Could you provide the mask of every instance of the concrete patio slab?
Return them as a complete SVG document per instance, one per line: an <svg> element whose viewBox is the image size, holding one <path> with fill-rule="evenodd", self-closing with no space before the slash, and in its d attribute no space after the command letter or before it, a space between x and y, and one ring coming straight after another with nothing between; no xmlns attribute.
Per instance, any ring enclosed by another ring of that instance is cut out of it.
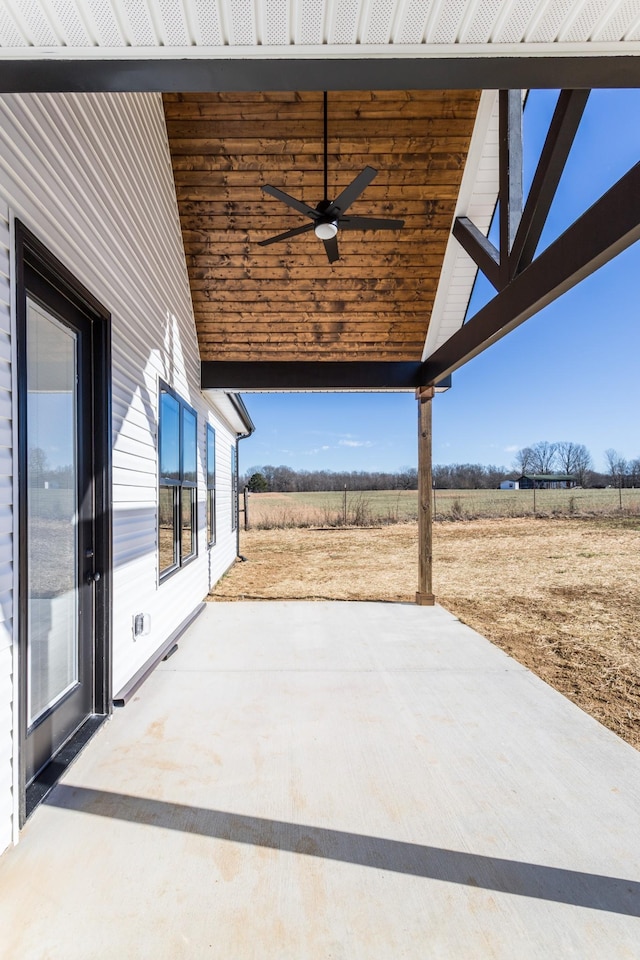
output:
<svg viewBox="0 0 640 960"><path fill-rule="evenodd" d="M178 653L156 670L131 703L104 726L23 831L21 842L0 860L0 955L7 960L212 957L227 960L396 960L400 958L598 958L640 958L640 754L443 609L399 604L274 602L211 604L183 637Z"/></svg>

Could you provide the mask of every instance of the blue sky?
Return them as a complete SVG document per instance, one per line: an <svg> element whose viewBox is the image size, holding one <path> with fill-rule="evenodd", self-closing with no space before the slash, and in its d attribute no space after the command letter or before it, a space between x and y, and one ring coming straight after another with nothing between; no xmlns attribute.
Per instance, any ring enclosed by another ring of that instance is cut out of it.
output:
<svg viewBox="0 0 640 960"><path fill-rule="evenodd" d="M516 450L539 440L571 440L588 446L597 468L604 469L603 450L613 447L627 458L640 457L640 243L636 244L454 374L452 389L434 400L434 463L475 462L510 465ZM243 471L252 465L283 464L299 469L393 470L416 464L416 402L410 394L248 394L244 396L257 429L253 437L240 443L240 466ZM592 92L540 244L542 250L640 159L640 90ZM532 92L525 111L525 187L529 184L557 96L552 90ZM470 315L492 296L492 288L480 277L472 299Z"/></svg>

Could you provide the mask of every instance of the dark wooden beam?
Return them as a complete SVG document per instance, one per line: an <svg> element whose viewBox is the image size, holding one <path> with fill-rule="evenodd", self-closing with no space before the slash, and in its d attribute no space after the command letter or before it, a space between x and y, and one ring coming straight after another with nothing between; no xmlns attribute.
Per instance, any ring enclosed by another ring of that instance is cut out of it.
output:
<svg viewBox="0 0 640 960"><path fill-rule="evenodd" d="M590 91L573 89L561 91L526 202L523 207L522 91L518 90L501 90L499 96L499 251L467 217L458 217L454 223L453 234L494 287L500 291L532 261L585 107Z"/></svg>
<svg viewBox="0 0 640 960"><path fill-rule="evenodd" d="M423 383L434 383L451 373L557 298L640 238L640 163L638 163L595 203L506 287L433 354L425 363Z"/></svg>
<svg viewBox="0 0 640 960"><path fill-rule="evenodd" d="M433 519L432 470L432 402L435 391L433 387L422 387L415 392L418 403L418 496L419 502L418 525L418 590L416 594L416 604L432 606L435 602L433 591L433 539L432 535Z"/></svg>
<svg viewBox="0 0 640 960"><path fill-rule="evenodd" d="M515 56L494 55L442 57L430 56L381 60L377 58L316 59L280 57L271 59L225 58L199 59L145 58L116 60L108 59L45 59L5 60L0 63L0 93L38 92L164 92L189 92L265 90L474 89L638 88L640 84L637 55L531 56L524 52Z"/></svg>
<svg viewBox="0 0 640 960"><path fill-rule="evenodd" d="M509 256L522 213L523 197L523 155L522 132L522 89L500 90L499 97L499 205L500 227L500 271L503 286L511 279L509 264Z"/></svg>
<svg viewBox="0 0 640 960"><path fill-rule="evenodd" d="M202 361L201 366L201 389L218 389L249 392L253 391L342 390L414 390L423 384L423 365L419 362L389 361ZM444 378L436 385L443 390L451 386L451 378Z"/></svg>
<svg viewBox="0 0 640 960"><path fill-rule="evenodd" d="M589 97L590 90L563 90L560 94L515 237L510 254L512 276L516 275L532 262L541 235L563 171Z"/></svg>
<svg viewBox="0 0 640 960"><path fill-rule="evenodd" d="M466 217L457 217L454 223L453 235L463 247L472 259L478 266L496 289L500 290L504 285L501 274L500 265L500 256L498 251L490 240L484 236L471 220Z"/></svg>

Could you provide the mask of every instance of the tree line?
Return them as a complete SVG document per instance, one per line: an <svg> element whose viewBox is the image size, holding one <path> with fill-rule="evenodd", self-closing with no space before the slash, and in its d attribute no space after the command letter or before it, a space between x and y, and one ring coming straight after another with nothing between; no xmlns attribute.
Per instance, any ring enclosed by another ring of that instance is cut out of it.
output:
<svg viewBox="0 0 640 960"><path fill-rule="evenodd" d="M351 490L404 490L417 489L417 469L408 466L396 472L366 471L296 470L285 466L263 465L250 467L241 478L241 482L255 492L267 491L272 492L317 492Z"/></svg>
<svg viewBox="0 0 640 960"><path fill-rule="evenodd" d="M567 441L539 441L538 443L520 449L514 459L514 467L520 474L529 473L559 473L574 476L580 486L597 486L636 487L640 486L640 457L628 460L611 447L603 453L607 469L603 472L594 471L592 457L585 445Z"/></svg>
<svg viewBox="0 0 640 960"><path fill-rule="evenodd" d="M557 473L574 476L578 485L584 487L640 487L640 457L628 461L612 448L605 451L606 472L594 471L592 457L585 445L567 441L541 441L516 451L512 467L472 463L433 465L433 485L438 489L495 489L505 480L516 480L523 474ZM416 490L418 485L417 470L413 467L404 467L395 472L369 471L296 470L287 466L262 465L250 467L241 478L241 484L256 492L313 492L351 490Z"/></svg>

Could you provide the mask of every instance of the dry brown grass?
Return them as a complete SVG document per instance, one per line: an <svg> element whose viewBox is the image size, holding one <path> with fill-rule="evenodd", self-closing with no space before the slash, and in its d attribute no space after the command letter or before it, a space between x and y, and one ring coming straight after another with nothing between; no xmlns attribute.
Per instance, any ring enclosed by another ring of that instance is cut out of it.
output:
<svg viewBox="0 0 640 960"><path fill-rule="evenodd" d="M380 490L376 491L347 491L346 512L343 492L259 493L249 494L249 515L251 527L259 529L322 526L369 525L416 521L418 514L418 495L416 490L401 491ZM576 489L570 490L538 490L534 492L527 490L434 490L434 511L437 520L462 520L536 516L557 517L618 516L621 498L625 514L640 517L640 489L626 489L620 492L616 489Z"/></svg>
<svg viewBox="0 0 640 960"><path fill-rule="evenodd" d="M636 520L495 519L437 524L434 531L435 589L438 601L636 747L640 747L640 627L640 526ZM405 601L415 599L417 531L413 523L378 529L322 529L256 530L243 534L242 551L249 562L237 564L217 586L211 599L315 599Z"/></svg>

